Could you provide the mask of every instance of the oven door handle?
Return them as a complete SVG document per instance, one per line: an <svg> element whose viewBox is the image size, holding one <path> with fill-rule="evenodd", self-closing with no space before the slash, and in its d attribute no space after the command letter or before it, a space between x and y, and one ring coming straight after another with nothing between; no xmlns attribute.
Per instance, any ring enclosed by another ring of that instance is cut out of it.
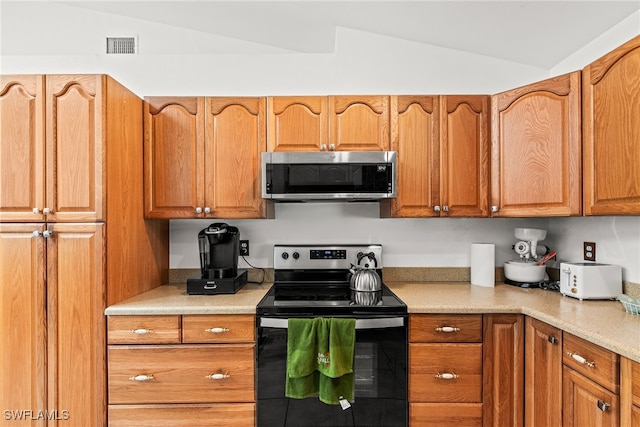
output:
<svg viewBox="0 0 640 427"><path fill-rule="evenodd" d="M397 317L374 318L356 319L356 323L355 330L401 327L405 326L406 317L399 316ZM260 327L284 329L288 329L288 319L286 318L259 317Z"/></svg>

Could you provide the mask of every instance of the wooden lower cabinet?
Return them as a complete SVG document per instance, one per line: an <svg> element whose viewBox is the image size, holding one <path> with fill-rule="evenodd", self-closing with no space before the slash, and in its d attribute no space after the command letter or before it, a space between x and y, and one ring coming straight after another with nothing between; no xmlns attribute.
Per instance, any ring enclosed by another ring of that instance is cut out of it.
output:
<svg viewBox="0 0 640 427"><path fill-rule="evenodd" d="M483 401L484 406L483 417L483 427L519 427L524 425L524 316L519 314L485 314L484 319L484 324Z"/></svg>
<svg viewBox="0 0 640 427"><path fill-rule="evenodd" d="M621 358L621 375L620 379L621 391L620 401L621 407L621 427L636 427L640 426L640 363L631 360L627 358Z"/></svg>
<svg viewBox="0 0 640 427"><path fill-rule="evenodd" d="M482 426L482 373L482 315L430 315L416 314L411 316L409 330L409 414L410 426L439 426L478 427Z"/></svg>
<svg viewBox="0 0 640 427"><path fill-rule="evenodd" d="M238 403L236 404L196 404L174 405L110 405L108 414L110 427L129 427L133 426L144 427L182 427L186 426L193 427L253 427L255 416L255 403Z"/></svg>
<svg viewBox="0 0 640 427"><path fill-rule="evenodd" d="M175 315L171 316L109 316L108 321L108 393L109 399L108 414L109 426L145 427L150 426L193 426L197 427L222 426L255 426L255 318L251 315ZM174 344L165 344L174 341L177 336L178 342Z"/></svg>
<svg viewBox="0 0 640 427"><path fill-rule="evenodd" d="M525 426L529 427L562 426L562 331L543 322L527 317L525 323Z"/></svg>

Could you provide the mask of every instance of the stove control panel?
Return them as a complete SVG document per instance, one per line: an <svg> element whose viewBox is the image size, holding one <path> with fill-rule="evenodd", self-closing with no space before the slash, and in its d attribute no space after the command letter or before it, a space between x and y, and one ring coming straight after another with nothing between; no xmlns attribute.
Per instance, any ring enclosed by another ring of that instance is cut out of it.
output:
<svg viewBox="0 0 640 427"><path fill-rule="evenodd" d="M378 244L357 244L352 245L274 245L274 269L349 269L352 264L358 264L358 255L363 253L368 254L373 253L377 262L378 268L382 268L382 246Z"/></svg>

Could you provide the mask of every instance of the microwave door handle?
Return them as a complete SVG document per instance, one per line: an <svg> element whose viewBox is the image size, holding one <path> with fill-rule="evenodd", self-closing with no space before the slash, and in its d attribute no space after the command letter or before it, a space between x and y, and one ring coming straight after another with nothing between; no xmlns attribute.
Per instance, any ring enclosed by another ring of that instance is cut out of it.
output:
<svg viewBox="0 0 640 427"><path fill-rule="evenodd" d="M357 330L389 328L405 326L406 318L401 316L396 317L374 318L356 319L356 324L355 329ZM282 318L260 317L259 320L260 327L284 329L288 328L288 318Z"/></svg>

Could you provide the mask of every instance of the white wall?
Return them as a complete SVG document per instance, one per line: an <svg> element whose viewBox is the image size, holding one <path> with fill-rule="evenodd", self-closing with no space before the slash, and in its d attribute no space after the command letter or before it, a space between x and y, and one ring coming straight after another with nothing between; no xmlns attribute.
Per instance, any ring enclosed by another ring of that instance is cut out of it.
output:
<svg viewBox="0 0 640 427"><path fill-rule="evenodd" d="M55 2L1 2L0 7L0 72L6 74L31 73L108 73L140 96L167 95L226 95L341 94L494 93L581 68L591 61L640 33L640 13L636 13L550 70L343 28L337 29L335 53L301 54L262 45L79 8ZM539 219L379 219L377 204L310 204L306 205L277 205L275 220L227 221L241 229L241 235L251 241L251 255L248 260L258 266L271 266L271 245L275 243L315 242L378 242L384 245L384 263L388 266L469 266L469 243L481 241L496 243L496 261L498 265L512 257L513 228L518 226L549 228L548 245L558 250L560 259L571 261L582 260L582 241L596 241L598 261L622 264L624 280L640 284L640 217L618 217ZM199 230L213 221L183 221L171 221L170 265L174 268L194 268L198 267L197 234ZM138 35L140 50L138 55L104 55L104 37Z"/></svg>

